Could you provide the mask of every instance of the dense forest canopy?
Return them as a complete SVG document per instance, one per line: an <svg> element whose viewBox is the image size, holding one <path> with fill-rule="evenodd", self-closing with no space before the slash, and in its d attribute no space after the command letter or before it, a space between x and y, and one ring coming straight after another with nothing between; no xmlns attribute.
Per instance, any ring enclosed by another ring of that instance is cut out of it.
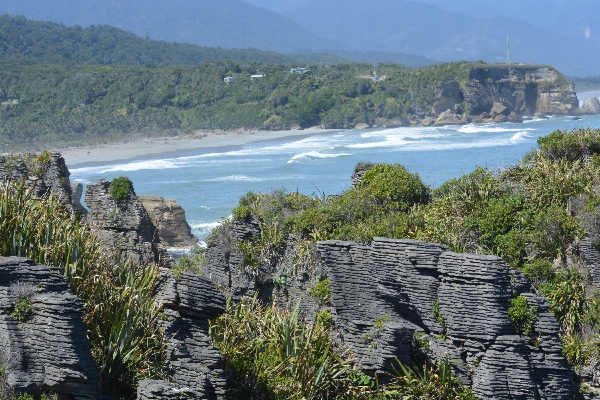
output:
<svg viewBox="0 0 600 400"><path fill-rule="evenodd" d="M435 100L434 89L451 74L457 79L468 74L473 64L449 64L416 70L397 65L378 65L375 72L386 80L373 81L373 65L364 64L308 65L309 74L290 73L290 65L249 62L215 61L192 67L111 66L5 65L0 69L0 133L4 144L27 144L35 140L41 143L59 140L91 142L114 136L125 140L134 133L187 132L200 129L284 129L319 125L334 127L360 123L373 124L385 120L399 125L420 108L426 108ZM224 82L225 77L235 78L229 85ZM257 79L250 75L263 75Z"/></svg>
<svg viewBox="0 0 600 400"><path fill-rule="evenodd" d="M32 21L19 16L0 15L0 61L4 63L45 63L54 64L144 65L158 66L175 65L196 65L207 61L218 60L251 61L273 63L304 63L308 62L319 63L334 63L344 61L340 57L323 54L286 55L279 53L250 48L246 49L224 49L140 38L132 33L106 25L94 26L83 28L79 26L69 27L56 23Z"/></svg>

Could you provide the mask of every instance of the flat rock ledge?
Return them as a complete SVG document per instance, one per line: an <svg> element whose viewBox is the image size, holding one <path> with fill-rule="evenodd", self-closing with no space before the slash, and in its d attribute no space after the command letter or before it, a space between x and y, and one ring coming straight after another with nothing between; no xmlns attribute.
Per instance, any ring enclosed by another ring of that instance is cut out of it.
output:
<svg viewBox="0 0 600 400"><path fill-rule="evenodd" d="M83 320L83 303L79 298L72 294L64 278L47 267L23 258L8 258L0 257L0 361L6 368L5 382L11 390L16 392L39 393L47 392L76 399L100 399L104 398L97 371L86 334L87 330ZM21 299L29 299L32 311L23 318L15 318L15 304Z"/></svg>

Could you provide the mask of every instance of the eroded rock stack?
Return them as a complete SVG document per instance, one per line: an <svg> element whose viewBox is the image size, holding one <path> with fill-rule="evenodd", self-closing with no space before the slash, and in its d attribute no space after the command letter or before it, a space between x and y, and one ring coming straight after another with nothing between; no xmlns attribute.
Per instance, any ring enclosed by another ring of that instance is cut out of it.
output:
<svg viewBox="0 0 600 400"><path fill-rule="evenodd" d="M163 271L157 298L162 305L167 319L163 323L165 335L168 339L168 366L171 372L170 382L160 381L143 381L138 388L138 399L163 399L184 397L190 399L223 399L226 391L226 383L223 370L223 358L219 351L210 344L208 320L216 318L225 311L225 300L222 294L213 283L202 277L188 273L176 278L170 271Z"/></svg>
<svg viewBox="0 0 600 400"><path fill-rule="evenodd" d="M156 230L146 210L133 191L129 195L126 200L118 201L111 195L110 190L111 183L101 179L98 183L86 186L85 201L89 208L89 212L86 217L86 221L98 234L103 246L121 257L137 264L142 265L154 262L163 263L167 261L169 257L165 250L160 244Z"/></svg>
<svg viewBox="0 0 600 400"><path fill-rule="evenodd" d="M0 363L0 371L5 367L5 383L16 392L27 392L32 394L55 393L66 398L85 399L101 399L103 395L97 371L86 334L87 330L83 320L83 302L72 294L64 278L47 267L22 258L0 258Z"/></svg>
<svg viewBox="0 0 600 400"><path fill-rule="evenodd" d="M64 204L69 208L73 210L77 209L73 197L72 190L69 179L70 174L64 160L60 154L56 153L43 152L38 154L30 153L0 156L0 181L23 181L26 187L31 188L34 192L34 196L41 197L51 193L57 195L60 202Z"/></svg>
<svg viewBox="0 0 600 400"><path fill-rule="evenodd" d="M160 240L163 245L173 248L187 248L198 244L198 239L191 233L191 229L186 220L185 211L182 207L173 200L157 196L139 196L138 198L148 213L152 222L157 229Z"/></svg>

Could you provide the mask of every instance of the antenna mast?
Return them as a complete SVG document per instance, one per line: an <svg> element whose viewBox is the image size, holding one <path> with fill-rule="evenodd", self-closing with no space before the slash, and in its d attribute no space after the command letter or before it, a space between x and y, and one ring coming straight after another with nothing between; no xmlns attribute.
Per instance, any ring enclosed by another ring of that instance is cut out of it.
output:
<svg viewBox="0 0 600 400"><path fill-rule="evenodd" d="M509 65L511 61L510 60L510 48L509 37L507 34L507 50L508 58L507 56L508 63Z"/></svg>

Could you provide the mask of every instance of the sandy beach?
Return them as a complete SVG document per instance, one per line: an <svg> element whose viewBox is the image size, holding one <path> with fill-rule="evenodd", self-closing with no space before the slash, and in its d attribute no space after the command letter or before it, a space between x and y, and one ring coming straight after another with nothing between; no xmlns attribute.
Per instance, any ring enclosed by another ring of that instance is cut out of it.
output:
<svg viewBox="0 0 600 400"><path fill-rule="evenodd" d="M106 163L130 160L198 149L213 148L232 146L239 146L255 142L294 137L303 137L325 132L338 132L339 130L305 129L305 130L265 131L231 132L221 133L201 133L191 136L159 138L150 138L133 142L109 144L96 146L91 146L51 149L62 154L68 167Z"/></svg>

